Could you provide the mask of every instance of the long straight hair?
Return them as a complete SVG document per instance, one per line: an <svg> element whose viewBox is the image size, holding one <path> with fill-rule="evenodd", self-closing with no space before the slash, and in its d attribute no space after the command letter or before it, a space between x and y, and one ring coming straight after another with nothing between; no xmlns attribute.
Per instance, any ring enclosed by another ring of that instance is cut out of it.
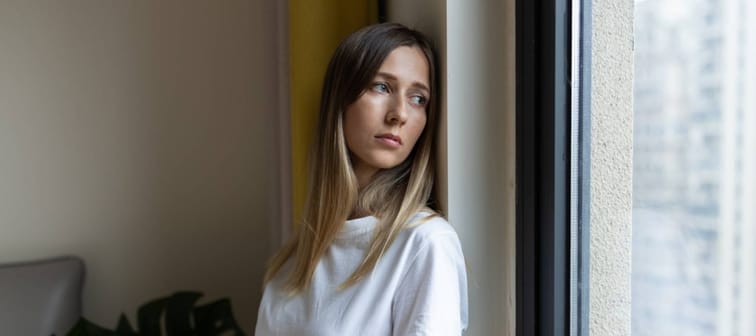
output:
<svg viewBox="0 0 756 336"><path fill-rule="evenodd" d="M345 288L356 283L372 271L378 261L402 229L410 225L409 221L418 211L425 210L438 217L438 212L429 202L434 190L435 169L434 140L437 132L439 91L437 80L435 55L428 39L419 32L395 23L385 23L366 27L348 36L336 49L327 68L322 92L317 133L310 155L308 192L302 221L291 240L271 259L265 278L266 283L276 276L288 260L292 259L284 289L292 294L308 288L318 262L332 242L354 208L362 209L378 218L379 222L365 257L353 273L339 288ZM406 160L395 167L377 172L369 183L360 190L343 133L343 115L348 106L356 101L367 89L387 56L395 49L402 46L417 47L423 52L429 67L430 97L426 110L426 124L420 137Z"/></svg>

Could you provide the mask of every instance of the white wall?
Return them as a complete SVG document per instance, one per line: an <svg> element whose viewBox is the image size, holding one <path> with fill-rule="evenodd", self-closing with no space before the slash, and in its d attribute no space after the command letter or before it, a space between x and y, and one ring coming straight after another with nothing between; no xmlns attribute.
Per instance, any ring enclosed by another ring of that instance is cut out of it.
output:
<svg viewBox="0 0 756 336"><path fill-rule="evenodd" d="M83 256L88 269L85 291L85 316L106 327L114 327L120 311L133 317L139 303L183 289L204 291L206 300L231 297L238 322L251 332L261 291L262 267L269 251L269 227L279 217L278 87L278 44L276 3L262 0L244 1L36 1L10 0L0 3L0 169L0 263L66 254Z"/></svg>
<svg viewBox="0 0 756 336"><path fill-rule="evenodd" d="M631 335L631 296L632 198L633 64L633 0L612 1L594 0L592 6L592 53L591 139L590 274L590 311L589 322L591 335Z"/></svg>
<svg viewBox="0 0 756 336"><path fill-rule="evenodd" d="M463 241L470 271L471 328L469 335L515 335L515 277L516 273L515 206L515 16L514 1L466 0L449 0L447 4L447 35L448 71L446 76L448 97L448 186L449 220L456 225Z"/></svg>
<svg viewBox="0 0 756 336"><path fill-rule="evenodd" d="M446 193L445 201L449 221L459 233L468 266L470 324L467 335L514 335L515 327L515 141L515 0L425 0L412 2L389 1L390 18L418 28L434 37L441 55L442 73L444 126L442 130L442 178L447 182L442 186Z"/></svg>

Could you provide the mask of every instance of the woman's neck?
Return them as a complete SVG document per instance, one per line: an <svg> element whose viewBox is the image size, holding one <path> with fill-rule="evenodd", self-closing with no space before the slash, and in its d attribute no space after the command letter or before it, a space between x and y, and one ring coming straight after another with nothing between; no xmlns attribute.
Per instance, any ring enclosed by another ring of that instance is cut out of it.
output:
<svg viewBox="0 0 756 336"><path fill-rule="evenodd" d="M361 191L373 178L376 173L377 173L378 169L359 163L353 164L353 170L358 182L358 187Z"/></svg>
<svg viewBox="0 0 756 336"><path fill-rule="evenodd" d="M348 220L365 217L370 215L371 214L367 211L363 209L356 209L358 208L354 209L350 215L349 214Z"/></svg>
<svg viewBox="0 0 756 336"><path fill-rule="evenodd" d="M377 171L377 169L360 164L353 165L354 172L357 178L358 185L358 189L361 193L364 187L368 185ZM347 219L352 219L364 217L370 215L368 211L356 205Z"/></svg>

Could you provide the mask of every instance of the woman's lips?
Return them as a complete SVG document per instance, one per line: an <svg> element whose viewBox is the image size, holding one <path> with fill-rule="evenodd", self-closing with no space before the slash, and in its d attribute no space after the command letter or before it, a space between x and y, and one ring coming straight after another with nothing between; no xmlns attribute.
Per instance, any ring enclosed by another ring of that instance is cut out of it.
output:
<svg viewBox="0 0 756 336"><path fill-rule="evenodd" d="M387 145L393 148L397 148L401 146L402 142L400 137L398 135L388 134L382 134L375 137L382 143Z"/></svg>

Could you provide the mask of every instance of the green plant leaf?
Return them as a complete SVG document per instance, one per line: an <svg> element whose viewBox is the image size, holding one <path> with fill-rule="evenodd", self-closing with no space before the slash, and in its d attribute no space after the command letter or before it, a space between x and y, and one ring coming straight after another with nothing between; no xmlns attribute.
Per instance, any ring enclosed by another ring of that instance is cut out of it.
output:
<svg viewBox="0 0 756 336"><path fill-rule="evenodd" d="M149 302L141 306L138 310L138 321L139 335L144 336L161 336L161 319L167 303L167 298L161 298Z"/></svg>
<svg viewBox="0 0 756 336"><path fill-rule="evenodd" d="M131 325L128 320L124 314L121 314L119 320L118 325L116 329L116 335L121 336L138 336L138 335Z"/></svg>
<svg viewBox="0 0 756 336"><path fill-rule="evenodd" d="M74 326L65 336L115 336L115 333L112 331L101 327L89 321L82 317L78 321Z"/></svg>
<svg viewBox="0 0 756 336"><path fill-rule="evenodd" d="M197 335L196 331L192 324L192 316L194 305L203 294L196 292L177 292L167 299L165 306L165 324L166 336L193 336Z"/></svg>
<svg viewBox="0 0 756 336"><path fill-rule="evenodd" d="M207 336L230 335L226 332L230 332L234 336L244 336L243 332L239 327L233 316L230 299L221 299L195 308L194 313L197 329L197 335Z"/></svg>
<svg viewBox="0 0 756 336"><path fill-rule="evenodd" d="M200 306L194 307L195 303L201 298L202 293L189 291L179 291L167 297L152 300L139 307L137 314L138 332L134 329L124 314L120 315L117 328L113 331L98 326L82 317L70 331L65 336L162 336L162 325L165 325L166 336L241 336L245 335L234 319L230 300L225 298Z"/></svg>

